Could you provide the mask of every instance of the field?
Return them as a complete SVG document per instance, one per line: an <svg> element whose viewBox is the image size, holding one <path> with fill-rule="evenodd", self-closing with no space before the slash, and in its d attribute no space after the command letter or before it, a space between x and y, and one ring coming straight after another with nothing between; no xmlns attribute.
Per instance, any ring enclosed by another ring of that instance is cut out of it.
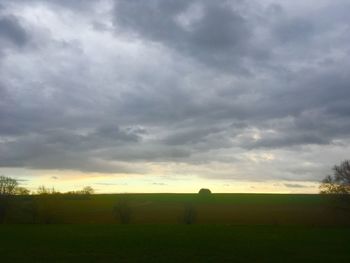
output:
<svg viewBox="0 0 350 263"><path fill-rule="evenodd" d="M201 196L197 194L130 194L124 195L112 194L87 196L81 195L52 195L18 197L14 200L4 222L11 223L52 223L65 224L69 223L80 224L113 224L121 222L120 216L115 208L122 205L130 217L127 223L136 224L183 224L187 212L192 216L192 223L201 224L267 225L330 225L337 226L350 224L348 211L337 209L329 198L323 195L285 195L263 194L213 194L206 196Z"/></svg>
<svg viewBox="0 0 350 263"><path fill-rule="evenodd" d="M114 194L110 195L63 195L19 196L9 200L7 213L0 228L0 262L184 262L350 262L350 210L339 207L332 197L320 195L229 194L215 194L204 196L196 194ZM123 214L127 215L127 221L122 219Z"/></svg>
<svg viewBox="0 0 350 263"><path fill-rule="evenodd" d="M263 263L280 262L338 262L350 262L350 228L320 227L264 226L199 225L181 225L176 225L8 225L0 226L0 248L1 262L259 262Z"/></svg>

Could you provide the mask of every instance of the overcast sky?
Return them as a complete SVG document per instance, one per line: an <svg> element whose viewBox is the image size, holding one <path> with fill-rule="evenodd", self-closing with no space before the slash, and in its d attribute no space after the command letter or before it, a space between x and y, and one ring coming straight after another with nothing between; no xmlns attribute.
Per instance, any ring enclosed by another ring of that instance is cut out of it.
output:
<svg viewBox="0 0 350 263"><path fill-rule="evenodd" d="M0 173L26 180L31 187L42 183L65 187L80 185L78 181L91 184L102 192L107 191L195 191L202 183L219 191L278 191L317 192L317 184L330 170L333 165L350 157L350 2L346 0L234 0L230 1L148 0L85 1L55 0L0 0ZM246 185L244 189L236 185Z"/></svg>

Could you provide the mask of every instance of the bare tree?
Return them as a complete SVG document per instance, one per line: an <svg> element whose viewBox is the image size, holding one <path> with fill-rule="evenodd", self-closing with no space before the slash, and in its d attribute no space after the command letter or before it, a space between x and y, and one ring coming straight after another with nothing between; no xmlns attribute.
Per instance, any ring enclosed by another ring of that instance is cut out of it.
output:
<svg viewBox="0 0 350 263"><path fill-rule="evenodd" d="M323 194L350 194L350 160L345 160L339 165L335 165L333 168L333 175L328 175L322 182L320 186L320 193Z"/></svg>
<svg viewBox="0 0 350 263"><path fill-rule="evenodd" d="M49 188L48 188L43 185L42 185L38 187L37 192L38 195L43 195L54 194L58 194L60 193L53 188L55 187Z"/></svg>
<svg viewBox="0 0 350 263"><path fill-rule="evenodd" d="M0 223L3 223L6 217L9 207L9 200L8 196L15 194L16 186L17 188L18 184L17 180L9 177L4 176L0 176Z"/></svg>
<svg viewBox="0 0 350 263"><path fill-rule="evenodd" d="M0 176L0 195L11 195L15 194L17 186L18 186L18 182L17 180L10 177L2 176Z"/></svg>
<svg viewBox="0 0 350 263"><path fill-rule="evenodd" d="M94 194L94 190L91 186L88 186L84 187L81 191L82 194L89 195Z"/></svg>
<svg viewBox="0 0 350 263"><path fill-rule="evenodd" d="M15 190L15 194L18 195L28 195L30 194L30 190L24 187L16 187Z"/></svg>

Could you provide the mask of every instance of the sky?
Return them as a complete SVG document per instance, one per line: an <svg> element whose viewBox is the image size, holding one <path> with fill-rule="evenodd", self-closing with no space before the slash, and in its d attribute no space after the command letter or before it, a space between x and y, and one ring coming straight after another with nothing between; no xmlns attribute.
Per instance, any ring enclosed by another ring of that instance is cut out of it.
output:
<svg viewBox="0 0 350 263"><path fill-rule="evenodd" d="M116 192L197 192L202 186L217 192L317 193L319 183L331 170L332 166L349 158L350 148L350 2L346 0L225 0L221 1L201 0L75 0L0 0L0 174L14 177L31 190L43 185L65 191L91 186L99 193Z"/></svg>

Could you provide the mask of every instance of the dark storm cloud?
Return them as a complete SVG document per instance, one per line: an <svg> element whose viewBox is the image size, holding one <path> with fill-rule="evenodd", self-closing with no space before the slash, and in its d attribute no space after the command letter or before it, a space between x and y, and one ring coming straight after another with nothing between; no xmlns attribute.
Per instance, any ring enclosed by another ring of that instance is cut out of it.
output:
<svg viewBox="0 0 350 263"><path fill-rule="evenodd" d="M238 70L243 72L247 70L243 64L245 58L252 59L259 59L267 56L269 52L255 45L253 34L253 29L245 17L231 5L245 6L244 1L224 1L220 2L204 1L180 1L172 0L168 1L154 0L145 2L136 0L130 1L116 1L114 13L116 27L122 30L126 29L140 37L159 42L182 53L187 56L192 57L206 64L214 67L218 67L222 70Z"/></svg>
<svg viewBox="0 0 350 263"><path fill-rule="evenodd" d="M26 32L20 24L17 18L13 16L2 16L4 17L0 17L0 39L3 41L8 41L16 45L21 46L25 44L27 42L28 38Z"/></svg>
<svg viewBox="0 0 350 263"><path fill-rule="evenodd" d="M64 7L69 9L80 10L80 11L85 10L88 8L90 8L93 3L99 2L100 1L90 0L77 0L73 1L67 0L1 0L0 3L0 9L1 11L1 7L6 10L6 6L11 5L15 5L17 4L23 6L31 5L36 4L55 5Z"/></svg>
<svg viewBox="0 0 350 263"><path fill-rule="evenodd" d="M85 135L79 134L71 130L67 131L54 129L53 131L48 131L19 137L15 140L5 140L1 142L0 155L0 165L13 167L20 166L25 166L34 168L55 169L69 169L87 171L102 172L125 172L128 170L118 165L104 163L104 160L99 160L99 155L93 152L112 147L119 147L126 143L134 142L138 140L138 135L129 131L124 131L115 126L112 127L103 127Z"/></svg>
<svg viewBox="0 0 350 263"><path fill-rule="evenodd" d="M349 73L349 18L345 15L350 8L346 1L330 1L316 9L310 8L315 3L307 1L299 6L285 2L235 0L231 1L133 0L105 1L55 1L34 0L30 1L0 1L0 49L11 47L11 52L2 52L0 67L0 167L23 167L39 169L66 169L95 172L116 173L147 173L146 163L155 163L169 165L180 163L192 166L193 170L179 171L190 174L197 174L198 169L204 170L202 176L209 177L260 179L265 176L254 172L255 167L274 179L282 178L288 180L298 179L294 166L305 161L316 165L307 168L301 178L315 181L322 165L316 159L317 152L305 154L307 160L297 159L302 152L315 151L313 147L321 147L326 160L326 151L337 147L340 156L348 145L350 134ZM230 166L224 171L212 168L213 162ZM273 162L274 165L258 166L258 162ZM287 158L291 165L283 171ZM232 170L243 172L233 176ZM26 45L30 39L35 45ZM297 156L291 161L290 154Z"/></svg>

